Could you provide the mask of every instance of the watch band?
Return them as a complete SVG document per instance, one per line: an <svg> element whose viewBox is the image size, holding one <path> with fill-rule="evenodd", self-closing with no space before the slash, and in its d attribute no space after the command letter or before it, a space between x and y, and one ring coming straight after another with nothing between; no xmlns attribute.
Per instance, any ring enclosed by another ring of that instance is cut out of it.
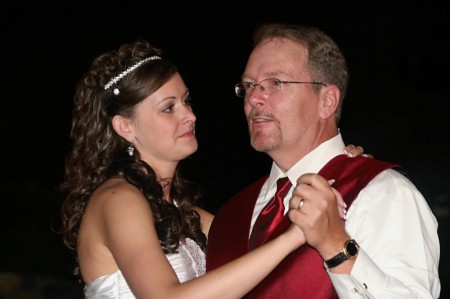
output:
<svg viewBox="0 0 450 299"><path fill-rule="evenodd" d="M359 247L358 243L354 240L353 239L351 240L347 240L344 244L342 251L335 256L330 259L325 261L325 263L328 269L335 267L341 264L347 260L351 258L355 258L358 255L359 251Z"/></svg>
<svg viewBox="0 0 450 299"><path fill-rule="evenodd" d="M342 252L341 252L335 256L334 257L330 259L325 261L325 265L326 264L328 269L335 267L341 264L347 260L349 258Z"/></svg>

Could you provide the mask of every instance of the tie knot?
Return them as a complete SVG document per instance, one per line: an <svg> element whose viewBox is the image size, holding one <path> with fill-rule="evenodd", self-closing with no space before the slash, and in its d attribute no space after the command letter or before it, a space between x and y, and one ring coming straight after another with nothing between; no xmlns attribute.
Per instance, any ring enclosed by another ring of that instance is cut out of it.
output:
<svg viewBox="0 0 450 299"><path fill-rule="evenodd" d="M287 188L289 189L291 186L291 184L288 177L282 177L277 180L277 193L279 193Z"/></svg>

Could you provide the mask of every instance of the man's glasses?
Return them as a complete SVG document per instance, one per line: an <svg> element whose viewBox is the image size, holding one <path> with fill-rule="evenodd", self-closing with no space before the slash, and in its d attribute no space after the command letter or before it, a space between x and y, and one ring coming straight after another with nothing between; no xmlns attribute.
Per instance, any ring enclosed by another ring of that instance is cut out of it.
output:
<svg viewBox="0 0 450 299"><path fill-rule="evenodd" d="M261 93L268 95L275 93L281 90L284 84L294 83L297 84L313 84L327 86L327 84L320 82L313 82L291 81L283 81L276 78L268 78L263 80L258 83L244 82L237 83L235 86L235 92L238 97L245 97L247 93L254 89L254 88L258 86Z"/></svg>

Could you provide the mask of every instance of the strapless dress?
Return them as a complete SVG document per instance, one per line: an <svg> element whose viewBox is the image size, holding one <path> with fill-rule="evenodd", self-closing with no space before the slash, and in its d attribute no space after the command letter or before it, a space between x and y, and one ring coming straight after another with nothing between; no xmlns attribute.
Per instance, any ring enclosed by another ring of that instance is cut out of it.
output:
<svg viewBox="0 0 450 299"><path fill-rule="evenodd" d="M206 272L206 262L204 253L194 240L187 238L185 241L186 245L181 243L178 249L178 253L168 254L166 256L176 273L178 278L181 283L202 275ZM85 298L90 299L135 299L135 298L120 270L113 273L99 277L86 285L84 290L85 292Z"/></svg>

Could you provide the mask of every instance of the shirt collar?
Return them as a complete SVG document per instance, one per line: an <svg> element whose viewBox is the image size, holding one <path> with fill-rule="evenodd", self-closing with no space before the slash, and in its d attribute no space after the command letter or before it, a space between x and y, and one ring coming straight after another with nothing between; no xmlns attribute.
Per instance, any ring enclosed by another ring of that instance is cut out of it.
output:
<svg viewBox="0 0 450 299"><path fill-rule="evenodd" d="M270 173L270 175L267 182L269 187L273 185L278 179L287 175L293 186L295 186L298 178L305 173L318 173L323 166L336 156L344 153L345 144L340 133L337 134L337 135L322 143L312 151L298 161L285 173L273 161Z"/></svg>

